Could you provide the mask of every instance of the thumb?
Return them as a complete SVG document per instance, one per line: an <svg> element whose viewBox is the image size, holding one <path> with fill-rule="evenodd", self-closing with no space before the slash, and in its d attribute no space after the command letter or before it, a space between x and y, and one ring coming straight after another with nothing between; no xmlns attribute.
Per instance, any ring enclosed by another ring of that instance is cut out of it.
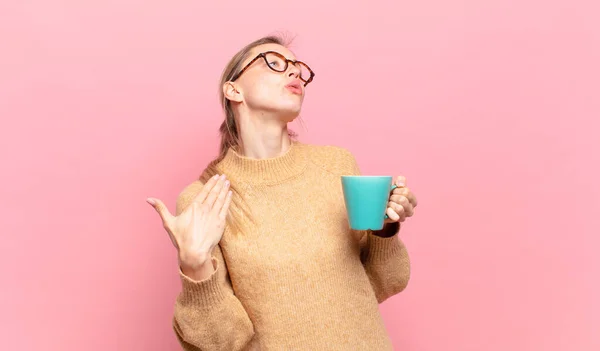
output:
<svg viewBox="0 0 600 351"><path fill-rule="evenodd" d="M395 184L399 187L405 187L406 185L406 178L403 176L397 176Z"/></svg>
<svg viewBox="0 0 600 351"><path fill-rule="evenodd" d="M161 200L154 198L147 198L146 201L157 211L161 218L163 222L163 224L165 224L170 221L173 217L169 210Z"/></svg>

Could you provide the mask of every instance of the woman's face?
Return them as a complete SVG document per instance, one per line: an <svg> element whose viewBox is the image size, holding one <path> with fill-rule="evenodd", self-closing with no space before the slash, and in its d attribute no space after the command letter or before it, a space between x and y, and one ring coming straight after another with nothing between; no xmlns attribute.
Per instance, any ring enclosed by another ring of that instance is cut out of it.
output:
<svg viewBox="0 0 600 351"><path fill-rule="evenodd" d="M305 91L304 82L300 80L300 68L290 63L285 71L278 72L268 67L265 59L261 57L250 65L233 83L237 92L238 98L234 100L245 104L250 111L257 112L269 112L265 115L276 116L286 122L290 122L299 115L304 97ZM285 47L277 44L264 44L252 49L247 59L243 62L241 67L244 67L258 55L268 51L273 51L283 55L286 59L296 60L295 55ZM286 62L270 60L270 65L276 69L282 70Z"/></svg>

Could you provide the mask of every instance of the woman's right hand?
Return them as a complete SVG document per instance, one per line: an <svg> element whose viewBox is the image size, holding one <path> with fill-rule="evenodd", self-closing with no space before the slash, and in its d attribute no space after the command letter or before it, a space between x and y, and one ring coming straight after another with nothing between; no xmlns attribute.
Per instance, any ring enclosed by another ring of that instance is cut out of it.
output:
<svg viewBox="0 0 600 351"><path fill-rule="evenodd" d="M232 193L229 189L229 182L224 175L215 175L205 184L200 192L189 205L178 216L173 216L161 200L154 198L148 198L147 202L153 206L160 216L164 227L178 252L178 259L183 272L198 272L211 263L212 252L223 236L228 210L231 203Z"/></svg>

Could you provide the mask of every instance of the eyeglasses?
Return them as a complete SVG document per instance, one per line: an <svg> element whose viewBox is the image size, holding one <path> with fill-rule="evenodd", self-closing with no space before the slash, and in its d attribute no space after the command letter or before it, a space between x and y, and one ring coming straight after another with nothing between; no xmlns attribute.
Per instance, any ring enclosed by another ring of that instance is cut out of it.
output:
<svg viewBox="0 0 600 351"><path fill-rule="evenodd" d="M230 81L234 81L240 77L242 73L246 71L252 64L261 58L263 58L268 67L272 70L281 73L286 72L289 62L294 65L300 70L299 77L304 83L305 86L312 81L315 75L313 71L303 62L288 59L278 52L272 51L268 51L259 54L252 60L237 74Z"/></svg>

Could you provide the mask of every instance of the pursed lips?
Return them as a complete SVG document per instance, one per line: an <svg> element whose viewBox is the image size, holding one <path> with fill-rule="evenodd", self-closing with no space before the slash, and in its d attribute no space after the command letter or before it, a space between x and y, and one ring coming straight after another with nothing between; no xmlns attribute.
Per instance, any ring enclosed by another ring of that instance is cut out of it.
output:
<svg viewBox="0 0 600 351"><path fill-rule="evenodd" d="M294 80L294 81L286 85L286 88L292 92L299 95L302 95L303 91L301 82L298 80Z"/></svg>

